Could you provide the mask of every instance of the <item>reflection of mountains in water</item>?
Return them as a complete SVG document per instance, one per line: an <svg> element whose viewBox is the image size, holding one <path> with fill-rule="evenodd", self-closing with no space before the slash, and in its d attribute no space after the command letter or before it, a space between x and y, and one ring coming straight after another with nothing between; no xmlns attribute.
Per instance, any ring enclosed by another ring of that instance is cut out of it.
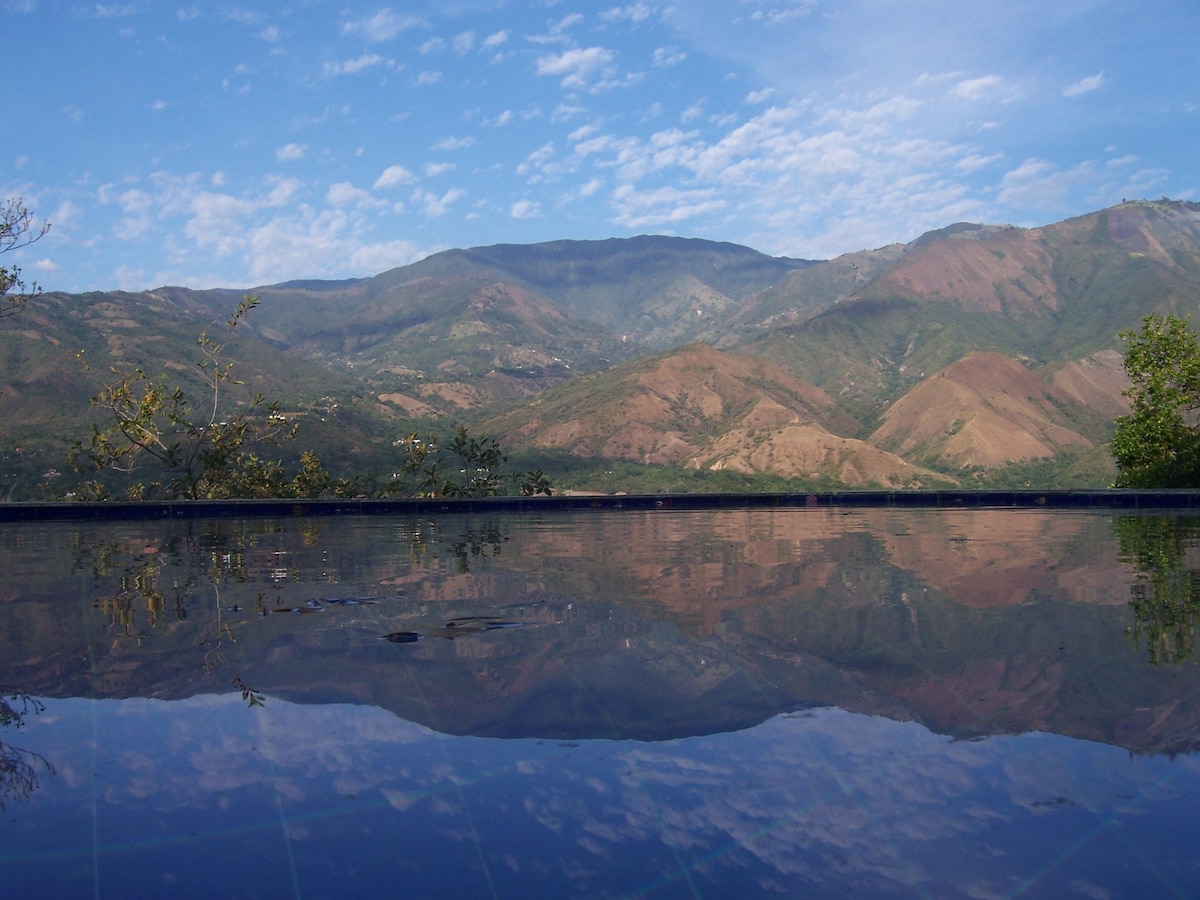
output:
<svg viewBox="0 0 1200 900"><path fill-rule="evenodd" d="M1200 680L1193 666L1151 668L1125 637L1130 574L1121 568L1107 517L1056 514L924 516L887 511L810 515L792 523L742 511L686 520L642 516L572 521L570 528L444 526L441 535L397 555L396 524L388 532L304 534L286 522L272 538L226 535L177 546L164 558L169 541L122 543L80 598L80 573L42 572L0 599L0 683L43 696L182 697L230 689L234 677L263 695L310 703L372 704L445 733L506 737L661 739L747 728L781 712L819 705L916 721L955 737L1043 730L1147 751L1186 751L1200 747ZM517 628L473 628L444 640L449 622L521 623ZM98 571L94 546L75 538L92 570ZM380 638L402 631L424 636L398 644ZM1010 545L996 537L1001 521L1008 521Z"/></svg>

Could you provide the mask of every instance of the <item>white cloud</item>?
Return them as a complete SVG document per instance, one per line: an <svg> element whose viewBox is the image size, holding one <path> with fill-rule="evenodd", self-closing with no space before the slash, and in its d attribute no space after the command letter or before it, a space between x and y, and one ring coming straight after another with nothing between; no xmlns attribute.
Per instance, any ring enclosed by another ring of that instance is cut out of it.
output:
<svg viewBox="0 0 1200 900"><path fill-rule="evenodd" d="M1005 173L1001 180L997 197L998 202L1018 210L1049 211L1060 209L1069 196L1083 196L1091 209L1118 203L1122 197L1144 196L1163 182L1167 174L1163 169L1146 168L1123 174L1138 158L1128 155L1106 161L1084 160L1064 166L1039 158L1027 158L1020 166Z"/></svg>
<svg viewBox="0 0 1200 900"><path fill-rule="evenodd" d="M105 4L97 3L94 9L94 15L98 18L109 18L130 16L136 14L137 10L136 6L132 4Z"/></svg>
<svg viewBox="0 0 1200 900"><path fill-rule="evenodd" d="M267 184L274 185L266 195L266 205L273 207L284 207L300 192L302 185L299 180L292 178L284 178L276 176L269 176L266 180Z"/></svg>
<svg viewBox="0 0 1200 900"><path fill-rule="evenodd" d="M674 46L656 48L653 54L653 66L661 68L670 67L682 63L687 57L686 53Z"/></svg>
<svg viewBox="0 0 1200 900"><path fill-rule="evenodd" d="M924 73L917 77L914 82L914 86L920 88L942 84L946 82L961 78L962 73L957 71L938 73Z"/></svg>
<svg viewBox="0 0 1200 900"><path fill-rule="evenodd" d="M562 43L570 39L566 33L569 29L584 23L584 16L579 13L572 13L555 23L550 24L548 32L543 35L532 35L525 38L534 43L543 44Z"/></svg>
<svg viewBox="0 0 1200 900"><path fill-rule="evenodd" d="M533 201L524 200L515 202L511 205L510 212L511 217L515 219L526 219L539 217L541 213L539 204Z"/></svg>
<svg viewBox="0 0 1200 900"><path fill-rule="evenodd" d="M551 121L556 124L569 121L587 112L587 108L576 102L569 100L561 103L556 107L551 117Z"/></svg>
<svg viewBox="0 0 1200 900"><path fill-rule="evenodd" d="M368 68L379 65L384 62L383 57L377 54L364 54L358 57L340 62L329 62L325 63L323 70L326 77L358 73Z"/></svg>
<svg viewBox="0 0 1200 900"><path fill-rule="evenodd" d="M542 56L537 61L537 75L562 76L562 86L570 88L584 87L593 74L605 72L611 64L615 54L601 47L591 47L584 49L572 49L559 54Z"/></svg>
<svg viewBox="0 0 1200 900"><path fill-rule="evenodd" d="M349 257L349 265L352 271L357 271L366 274L374 274L413 263L430 254L433 249L424 249L409 241L398 240L380 243L370 243L359 245L353 248Z"/></svg>
<svg viewBox="0 0 1200 900"><path fill-rule="evenodd" d="M260 283L297 277L343 277L348 266L358 274L373 274L381 270L414 261L430 252L406 241L372 242L369 213L386 205L350 182L332 183L325 192L323 209L299 202L305 186L296 179L270 177L253 190L237 196L207 189L200 175L178 176L157 172L147 183L117 192L107 185L100 192L100 202L115 203L123 214L116 231L117 236L132 241L164 222L178 236L168 247L174 265L189 268L198 257L227 272L240 267L239 283ZM158 283L184 283L197 286L230 285L230 277L179 269L157 272ZM450 192L440 197L422 196L428 214L439 214L466 192ZM145 288L149 277L144 270L125 267L119 275L122 285ZM389 177L403 182L403 169L395 166Z"/></svg>
<svg viewBox="0 0 1200 900"><path fill-rule="evenodd" d="M619 209L614 221L628 228L656 227L681 221L720 210L727 204L714 189L684 190L672 187L658 188L641 192L629 184L618 186L612 197Z"/></svg>
<svg viewBox="0 0 1200 900"><path fill-rule="evenodd" d="M490 49L494 49L506 44L510 36L510 31L506 30L501 30L490 35L483 40L483 45Z"/></svg>
<svg viewBox="0 0 1200 900"><path fill-rule="evenodd" d="M956 169L964 173L972 173L987 167L1003 158L1003 153L996 153L988 155L982 155L975 153L970 153L959 160L955 165Z"/></svg>
<svg viewBox="0 0 1200 900"><path fill-rule="evenodd" d="M444 163L429 163L424 165L423 170L425 177L432 178L454 171L457 167L455 163L442 162Z"/></svg>
<svg viewBox="0 0 1200 900"><path fill-rule="evenodd" d="M605 183L601 178L593 178L578 189L576 195L581 198L587 198L595 195L602 189Z"/></svg>
<svg viewBox="0 0 1200 900"><path fill-rule="evenodd" d="M805 0L805 2L789 4L778 4L772 3L769 8L755 10L749 18L753 21L759 22L774 26L780 26L795 20L807 18L811 13L816 4L816 0Z"/></svg>
<svg viewBox="0 0 1200 900"><path fill-rule="evenodd" d="M601 13L600 17L603 21L615 23L625 21L636 23L645 21L650 18L653 11L651 7L639 0L637 4L621 7L615 7Z"/></svg>
<svg viewBox="0 0 1200 900"><path fill-rule="evenodd" d="M436 151L453 151L465 149L471 147L475 142L475 138L471 137L448 137L437 142L430 148Z"/></svg>
<svg viewBox="0 0 1200 900"><path fill-rule="evenodd" d="M431 71L427 70L419 73L416 79L417 86L430 86L438 83L442 78L442 73L438 71Z"/></svg>
<svg viewBox="0 0 1200 900"><path fill-rule="evenodd" d="M1105 82L1104 72L1100 72L1095 75L1086 77L1074 83L1063 88L1062 93L1064 97L1071 98L1078 97L1096 90L1103 86Z"/></svg>
<svg viewBox="0 0 1200 900"><path fill-rule="evenodd" d="M516 171L520 176L528 176L533 173L543 171L556 154L556 149L553 142L547 142L527 156L525 160L517 166Z"/></svg>
<svg viewBox="0 0 1200 900"><path fill-rule="evenodd" d="M952 90L953 95L969 101L978 101L996 93L1003 84L1003 79L995 74L976 78L959 81Z"/></svg>
<svg viewBox="0 0 1200 900"><path fill-rule="evenodd" d="M568 142L577 143L599 133L599 126L593 123L578 128L568 134L567 138Z"/></svg>
<svg viewBox="0 0 1200 900"><path fill-rule="evenodd" d="M120 193L115 199L123 215L116 225L115 232L118 239L129 240L138 237L147 232L152 225L155 202L153 197L147 192L138 188L132 188ZM108 202L108 191L103 187L99 193L99 199L102 204Z"/></svg>
<svg viewBox="0 0 1200 900"><path fill-rule="evenodd" d="M295 143L290 143L281 147L276 150L276 158L281 161L293 161L303 159L307 149L302 145Z"/></svg>
<svg viewBox="0 0 1200 900"><path fill-rule="evenodd" d="M176 192L168 192L166 211L182 214L186 219L182 233L197 246L212 251L217 257L238 255L245 251L245 230L257 211L268 203L228 195L195 190L190 186L179 185Z"/></svg>
<svg viewBox="0 0 1200 900"><path fill-rule="evenodd" d="M401 33L422 26L422 19L415 15L399 15L387 8L368 18L346 23L342 27L343 35L359 34L369 41L376 42L390 41Z"/></svg>
<svg viewBox="0 0 1200 900"><path fill-rule="evenodd" d="M392 165L383 171L373 185L373 189L388 189L412 183L416 180L412 173L400 165Z"/></svg>
<svg viewBox="0 0 1200 900"><path fill-rule="evenodd" d="M453 51L460 57L465 55L471 51L475 45L475 36L473 32L468 31L456 35L452 42Z"/></svg>
<svg viewBox="0 0 1200 900"><path fill-rule="evenodd" d="M423 209L426 215L432 218L438 218L446 214L452 204L466 196L467 191L456 188L450 190L439 196L432 193L418 190L412 193L412 201Z"/></svg>
<svg viewBox="0 0 1200 900"><path fill-rule="evenodd" d="M385 206L383 202L373 198L370 193L347 182L339 182L330 186L326 194L326 202L333 207L345 207L350 206L367 208Z"/></svg>

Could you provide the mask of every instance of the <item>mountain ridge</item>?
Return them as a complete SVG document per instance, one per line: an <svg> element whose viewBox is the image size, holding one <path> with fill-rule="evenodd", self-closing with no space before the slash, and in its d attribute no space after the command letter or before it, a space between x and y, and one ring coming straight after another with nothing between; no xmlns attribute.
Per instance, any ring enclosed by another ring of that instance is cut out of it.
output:
<svg viewBox="0 0 1200 900"><path fill-rule="evenodd" d="M372 277L328 282L300 279L250 289L262 302L239 328L238 346L256 380L315 423L335 409L359 423L344 436L382 459L397 432L446 422L493 429L511 450L567 446L560 436L572 409L606 410L586 424L591 457L703 471L759 472L835 486L1001 479L1012 466L1042 465L1038 478L1060 478L1044 466L1079 464L1075 482L1038 485L1099 487L1113 472L1105 450L1113 416L1125 409L1118 335L1152 311L1185 314L1200 310L1200 203L1164 200L1127 203L1037 228L956 223L908 242L817 261L770 257L737 244L653 235L450 250ZM0 411L9 462L36 447L39 466L62 464L49 455L88 419L85 401L108 366L131 360L157 371L187 370L194 334L224 320L243 292L164 287L152 291L42 295L0 333ZM678 369L700 387L699 345L715 348L712 390L724 410L756 407L755 415L698 416L669 385L629 381L649 353L660 359L651 382ZM835 428L796 411L799 390L788 379L811 386L837 408ZM657 391L660 416L639 420L603 394L618 387L642 409ZM961 362L974 356L991 379L1005 388L967 383ZM563 409L563 421L532 427L534 403ZM81 350L91 362L90 374L69 358ZM753 375L730 355L756 361Z"/></svg>

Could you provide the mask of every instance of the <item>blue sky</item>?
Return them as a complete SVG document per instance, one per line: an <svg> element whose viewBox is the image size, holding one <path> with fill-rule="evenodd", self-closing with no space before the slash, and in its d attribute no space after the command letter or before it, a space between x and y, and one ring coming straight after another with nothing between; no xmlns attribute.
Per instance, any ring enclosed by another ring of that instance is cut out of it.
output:
<svg viewBox="0 0 1200 900"><path fill-rule="evenodd" d="M1200 198L1200 5L1193 0L1005 0L694 0L611 3L456 0L407 4L79 2L0 0L0 22L11 69L2 107L9 127L0 156L0 198L19 196L53 227L47 238L4 259L49 290L141 289L170 284L245 288L289 279L369 276L446 248L664 233L743 243L769 254L820 259L912 238L959 220L1035 226L1138 197Z"/></svg>

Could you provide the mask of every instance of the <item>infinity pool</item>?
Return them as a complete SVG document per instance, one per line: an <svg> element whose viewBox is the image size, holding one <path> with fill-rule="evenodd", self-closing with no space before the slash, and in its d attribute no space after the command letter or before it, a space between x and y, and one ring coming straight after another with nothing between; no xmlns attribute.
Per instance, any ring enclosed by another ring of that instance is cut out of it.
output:
<svg viewBox="0 0 1200 900"><path fill-rule="evenodd" d="M1200 672L1192 655L1200 593L1200 540L1195 519L1094 511L819 509L664 511L0 525L0 883L6 897L131 896L312 897L1195 896L1200 894Z"/></svg>

